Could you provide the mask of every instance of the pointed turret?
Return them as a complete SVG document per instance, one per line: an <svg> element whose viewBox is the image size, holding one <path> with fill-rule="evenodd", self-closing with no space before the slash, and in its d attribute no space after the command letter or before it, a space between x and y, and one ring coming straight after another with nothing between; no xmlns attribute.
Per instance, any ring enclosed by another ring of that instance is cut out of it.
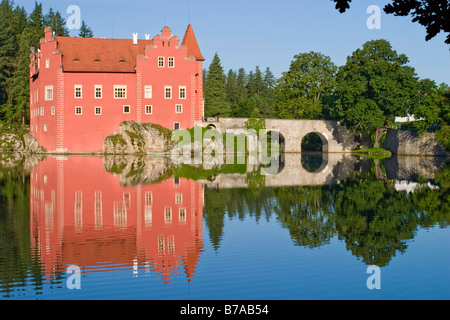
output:
<svg viewBox="0 0 450 320"><path fill-rule="evenodd" d="M187 28L183 39L182 44L186 46L188 50L188 56L193 56L199 61L204 61L205 59L202 55L195 36L193 29L191 24L189 24Z"/></svg>

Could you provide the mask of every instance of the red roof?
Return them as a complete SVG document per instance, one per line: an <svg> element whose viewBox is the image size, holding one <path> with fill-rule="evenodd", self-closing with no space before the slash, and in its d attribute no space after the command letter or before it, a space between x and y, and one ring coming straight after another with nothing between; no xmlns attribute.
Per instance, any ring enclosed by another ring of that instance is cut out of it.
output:
<svg viewBox="0 0 450 320"><path fill-rule="evenodd" d="M186 30L183 40L181 44L186 46L188 49L188 56L194 56L197 60L204 61L205 59L202 55L195 36L192 26L189 24Z"/></svg>
<svg viewBox="0 0 450 320"><path fill-rule="evenodd" d="M132 39L109 39L89 38L63 37L57 36L58 47L61 51L63 68L64 72L116 72L131 73L135 72L136 58L139 54L145 54L145 49L146 45L153 44L153 40L139 40L135 46ZM192 56L201 61L205 60L201 53L191 25L188 25L182 44L186 46L188 56ZM162 31L170 32L170 28L166 27Z"/></svg>
<svg viewBox="0 0 450 320"><path fill-rule="evenodd" d="M136 58L139 54L144 54L146 45L154 43L152 40L139 40L137 45L133 45L133 39L110 39L88 38L62 37L57 37L58 45L62 53L62 58L63 68L65 72L135 72Z"/></svg>

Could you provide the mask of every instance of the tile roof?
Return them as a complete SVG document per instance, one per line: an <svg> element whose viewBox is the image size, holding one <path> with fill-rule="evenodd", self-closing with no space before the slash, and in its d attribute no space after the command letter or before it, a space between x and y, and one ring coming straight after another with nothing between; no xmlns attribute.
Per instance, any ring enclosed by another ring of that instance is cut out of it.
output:
<svg viewBox="0 0 450 320"><path fill-rule="evenodd" d="M133 44L133 39L111 39L89 38L65 37L57 36L58 47L61 51L63 68L64 72L110 72L131 73L135 72L136 58L140 54L145 54L145 49L146 45L153 44L153 40L138 40L137 46ZM205 60L200 51L192 26L188 25L181 45L187 46L187 55L192 56L201 61ZM166 27L162 31L170 32L170 28Z"/></svg>
<svg viewBox="0 0 450 320"><path fill-rule="evenodd" d="M202 61L206 60L205 59L202 55L199 47L192 27L190 23L187 28L183 39L181 44L186 46L188 49L188 56L193 56L197 59L196 60Z"/></svg>
<svg viewBox="0 0 450 320"><path fill-rule="evenodd" d="M137 45L133 45L133 39L110 39L88 38L62 37L57 37L58 45L62 53L62 60L64 72L135 72L136 58L139 54L144 54L146 45L154 43L152 40L139 40Z"/></svg>

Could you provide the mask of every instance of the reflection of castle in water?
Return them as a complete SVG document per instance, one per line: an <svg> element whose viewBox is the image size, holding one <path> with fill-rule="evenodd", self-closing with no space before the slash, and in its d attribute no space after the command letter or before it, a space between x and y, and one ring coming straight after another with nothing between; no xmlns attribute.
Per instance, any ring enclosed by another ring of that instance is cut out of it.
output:
<svg viewBox="0 0 450 320"><path fill-rule="evenodd" d="M261 166L256 162L249 161L235 173L226 171L196 181L185 178L172 178L177 172L171 160L164 157L142 157L130 156L49 158L41 162L31 173L30 203L31 233L32 246L39 255L46 274L50 278L63 271L70 265L78 265L84 272L113 270L117 268L132 269L134 274L153 271L161 275L165 281L183 271L191 282L203 247L202 234L204 187L215 189L235 189L254 187L274 187L303 186L314 187L340 185L350 178L353 173L374 172L376 180L407 179L419 176L433 178L434 170L442 166L441 160L430 158L409 159L406 165L403 158L392 158L385 161L371 161L344 154L325 153L315 156L312 162L305 159L304 154L284 154L272 163L277 170L271 172L271 166ZM383 192L388 192L388 185L383 184ZM201 170L208 170L208 164L204 163ZM291 218L290 208L286 215ZM408 163L414 160L415 166Z"/></svg>
<svg viewBox="0 0 450 320"><path fill-rule="evenodd" d="M92 271L109 270L117 267L134 269L135 274L142 268L147 272L152 271L159 273L167 282L173 274L184 272L191 282L202 248L203 186L191 180L170 178L157 184L126 187L121 185L119 177L107 172L103 168L103 159L92 157L71 157L65 160L49 158L40 163L31 173L31 190L30 209L32 246L38 251L47 276L52 276L54 272L63 271L70 265L76 265L85 270L88 266Z"/></svg>

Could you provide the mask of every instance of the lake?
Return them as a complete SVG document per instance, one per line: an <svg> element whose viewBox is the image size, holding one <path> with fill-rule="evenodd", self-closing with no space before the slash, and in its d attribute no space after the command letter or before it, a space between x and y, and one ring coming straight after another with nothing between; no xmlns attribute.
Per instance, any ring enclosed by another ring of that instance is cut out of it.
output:
<svg viewBox="0 0 450 320"><path fill-rule="evenodd" d="M151 156L51 156L41 159L2 154L0 174L0 300L58 299L69 300L87 299L214 300L405 299L450 299L450 214L449 195L450 167L445 158L421 157L395 157L377 160L340 154L304 153L283 155L268 166L255 163L246 158L241 164L205 165L174 165L170 158Z"/></svg>

